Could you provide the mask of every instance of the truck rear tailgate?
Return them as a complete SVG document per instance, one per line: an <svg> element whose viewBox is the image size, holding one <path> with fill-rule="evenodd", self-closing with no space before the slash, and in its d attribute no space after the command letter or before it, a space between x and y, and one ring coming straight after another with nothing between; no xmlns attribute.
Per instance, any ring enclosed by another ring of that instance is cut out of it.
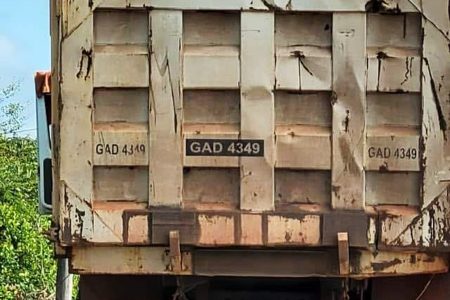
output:
<svg viewBox="0 0 450 300"><path fill-rule="evenodd" d="M450 61L446 31L450 28L446 0L416 5L414 1L362 1L242 0L224 1L202 0L109 0L105 1L62 1L59 27L52 30L60 51L57 79L59 97L54 97L57 122L54 145L55 153L56 203L54 214L60 227L59 242L62 247L102 246L112 249L122 246L168 246L170 232L178 232L181 246L216 248L232 247L269 249L329 247L334 250L338 245L337 233L348 233L348 247L363 250L369 262L376 263L376 251L445 252L449 249L449 208L447 183L450 179L448 158L449 83ZM399 254L402 264L412 258L407 254ZM438 269L446 268L446 261L439 260ZM414 272L426 272L418 267Z"/></svg>

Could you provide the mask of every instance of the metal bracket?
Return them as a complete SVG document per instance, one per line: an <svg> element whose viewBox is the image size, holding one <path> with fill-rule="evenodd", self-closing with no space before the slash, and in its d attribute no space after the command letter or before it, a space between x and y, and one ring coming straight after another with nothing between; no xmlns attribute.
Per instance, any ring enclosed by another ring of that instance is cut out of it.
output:
<svg viewBox="0 0 450 300"><path fill-rule="evenodd" d="M55 258L68 258L69 256L68 248L62 247L57 243L54 243L54 254Z"/></svg>
<svg viewBox="0 0 450 300"><path fill-rule="evenodd" d="M169 241L170 253L169 251L170 263L171 271L175 273L180 273L182 270L182 260L181 255L180 238L179 231L170 231L169 236Z"/></svg>
<svg viewBox="0 0 450 300"><path fill-rule="evenodd" d="M349 264L349 248L348 233L346 232L339 232L337 233L338 245L339 265L339 269L340 275L349 275L350 271Z"/></svg>

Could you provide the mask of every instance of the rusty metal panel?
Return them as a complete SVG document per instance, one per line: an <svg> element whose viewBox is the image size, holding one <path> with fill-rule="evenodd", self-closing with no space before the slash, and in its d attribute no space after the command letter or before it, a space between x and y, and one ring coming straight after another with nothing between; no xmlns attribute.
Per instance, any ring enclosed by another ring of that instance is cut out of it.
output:
<svg viewBox="0 0 450 300"><path fill-rule="evenodd" d="M267 244L270 245L319 245L321 236L320 233L320 227L321 223L320 216L316 215L299 215L295 216L287 214L282 215L271 215L267 216Z"/></svg>
<svg viewBox="0 0 450 300"><path fill-rule="evenodd" d="M449 205L448 192L446 191L436 198L426 207L419 211L407 212L393 214L387 213L380 218L381 227L379 234L381 238L379 242L381 247L428 249L434 251L446 251L449 246L449 227L450 223L448 218L450 209Z"/></svg>
<svg viewBox="0 0 450 300"><path fill-rule="evenodd" d="M80 274L170 274L170 258L166 248L146 247L83 247L77 248L73 248L70 265L71 271ZM183 263L183 267L179 274L188 275L192 274L191 263L192 265L191 256L187 253L182 253Z"/></svg>
<svg viewBox="0 0 450 300"><path fill-rule="evenodd" d="M337 258L337 249L331 250L302 251L298 250L253 250L197 249L195 250L181 250L181 256L182 268L179 274L184 275L199 275L210 276L214 275L229 276L251 276L290 277L306 277L318 275L325 276L339 277L339 262ZM72 271L79 274L174 274L170 269L170 260L168 247L74 247L71 262ZM418 274L416 273L445 273L448 269L447 261L441 256L430 254L418 253L380 252L376 254L361 250L351 250L349 263L350 271L348 276L357 278L377 276ZM272 263L267 263L268 259Z"/></svg>
<svg viewBox="0 0 450 300"><path fill-rule="evenodd" d="M151 228L152 232L152 243L157 244L167 245L169 240L169 232L172 230L176 230L180 232L181 244L192 244L196 242L198 238L198 229L196 217L196 214L191 212L177 213L179 212L155 212L151 214L152 226Z"/></svg>
<svg viewBox="0 0 450 300"><path fill-rule="evenodd" d="M370 243L369 233L370 227L370 218L366 213L352 212L338 212L336 213L324 214L323 217L322 233L323 231L322 242L323 245L337 245L337 233L342 232L347 232L349 237L349 245L352 247L369 247Z"/></svg>
<svg viewBox="0 0 450 300"><path fill-rule="evenodd" d="M347 233L351 260L356 258L355 248L365 251L351 270L351 275L374 276L380 274L438 272L448 263L437 254L450 251L450 221L448 191L450 179L450 145L448 140L450 116L448 75L450 71L448 0L427 1L405 0L367 1L320 0L316 1L183 0L65 0L52 9L53 54L52 100L54 128L54 218L59 229L58 245L65 247L94 246L117 247L126 246L168 246L170 232L178 230L181 246L208 248L234 247L272 249L297 248L336 250L338 233ZM416 259L427 260L426 255L440 257L433 262L408 264L406 251L429 253ZM389 253L387 257L374 255L379 251ZM124 257L134 254L124 251Z"/></svg>
<svg viewBox="0 0 450 300"><path fill-rule="evenodd" d="M309 277L317 275L339 276L339 266L337 258L337 250L331 251L281 251L267 250L263 251L233 250L199 250L194 253L194 274L198 275L263 276L286 277ZM409 253L411 254L381 252L376 256L367 251L350 251L350 277L361 277L416 274L417 270L422 270L426 273L446 272L447 266L443 258L425 254ZM265 262L270 259L270 264ZM216 264L210 264L213 260Z"/></svg>

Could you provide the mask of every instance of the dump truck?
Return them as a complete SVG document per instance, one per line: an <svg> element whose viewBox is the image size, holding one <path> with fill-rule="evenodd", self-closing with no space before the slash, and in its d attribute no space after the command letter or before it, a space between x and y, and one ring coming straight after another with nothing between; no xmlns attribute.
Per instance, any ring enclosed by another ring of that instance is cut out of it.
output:
<svg viewBox="0 0 450 300"><path fill-rule="evenodd" d="M67 0L51 2L52 67L51 78L51 99L41 111L42 127L52 148L41 157L41 200L43 209L51 209L53 218L52 237L57 255L69 259L71 272L81 275L81 299L365 299L450 299L449 277L450 223L449 184L450 180L449 141L450 103L449 0L369 0Z"/></svg>

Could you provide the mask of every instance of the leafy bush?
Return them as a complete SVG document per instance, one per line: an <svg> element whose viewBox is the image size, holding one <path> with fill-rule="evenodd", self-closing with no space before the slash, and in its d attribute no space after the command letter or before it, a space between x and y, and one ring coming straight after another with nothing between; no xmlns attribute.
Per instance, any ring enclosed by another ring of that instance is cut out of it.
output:
<svg viewBox="0 0 450 300"><path fill-rule="evenodd" d="M53 299L56 268L52 255L52 247L42 234L50 225L49 217L40 216L37 212L37 164L36 160L37 150L35 141L28 138L8 138L0 135L0 299L10 300L21 299Z"/></svg>
<svg viewBox="0 0 450 300"><path fill-rule="evenodd" d="M17 132L21 128L23 119L23 107L16 101L12 101L15 93L19 88L19 83L14 82L3 88L0 88L0 300L31 300L54 299L56 266L52 256L52 249L50 244L45 238L43 234L50 226L50 218L38 214L37 206L38 200L37 181L37 152L36 141L29 138L17 137Z"/></svg>

